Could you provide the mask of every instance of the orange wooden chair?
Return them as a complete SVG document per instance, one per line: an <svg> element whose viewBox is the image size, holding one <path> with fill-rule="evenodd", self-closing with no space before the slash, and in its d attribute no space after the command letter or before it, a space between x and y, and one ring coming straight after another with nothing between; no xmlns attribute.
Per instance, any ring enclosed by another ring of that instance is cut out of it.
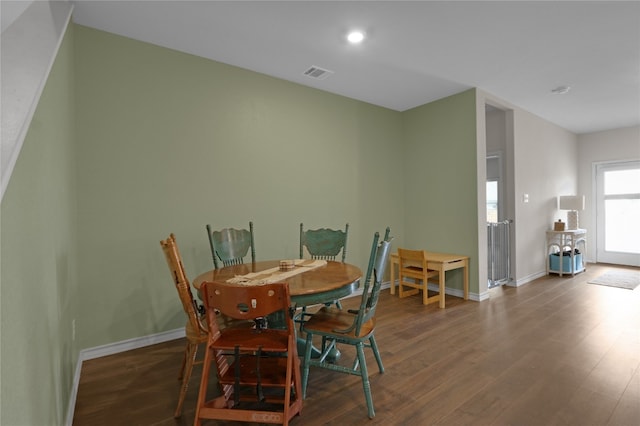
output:
<svg viewBox="0 0 640 426"><path fill-rule="evenodd" d="M195 361L199 344L204 343L208 340L208 331L204 317L200 313L197 303L191 292L190 285L185 273L183 265L174 234L172 233L167 239L159 242L163 250L175 285L188 320L185 327L185 332L187 343L178 379L181 380L181 388L178 400L178 404L174 416L179 418L182 413L182 409L184 400Z"/></svg>
<svg viewBox="0 0 640 426"><path fill-rule="evenodd" d="M439 276L439 271L428 269L427 264L426 252L423 250L413 250L398 248L399 264L399 297L401 298L416 294L422 291L423 304L426 305L432 303L439 302L441 298L445 298L443 286L440 286L438 294L430 297L428 295L428 279ZM406 290L405 287L410 287L412 290ZM408 278L412 281L407 280Z"/></svg>
<svg viewBox="0 0 640 426"><path fill-rule="evenodd" d="M271 423L287 425L292 417L301 412L302 408L300 361L297 354L296 341L288 285L284 283L257 285L236 285L214 282L204 282L200 288L205 306L210 333L206 349L194 424L199 426L202 419L228 420L261 423ZM217 311L229 317L241 320L268 318L270 325L258 320L253 328L228 328L220 331L216 320ZM219 395L208 397L210 377L213 373L217 376Z"/></svg>

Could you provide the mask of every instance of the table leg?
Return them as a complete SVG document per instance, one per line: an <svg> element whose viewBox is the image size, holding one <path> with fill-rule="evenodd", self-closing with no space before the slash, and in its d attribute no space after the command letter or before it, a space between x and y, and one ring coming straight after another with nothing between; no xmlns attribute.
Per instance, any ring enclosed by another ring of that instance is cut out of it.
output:
<svg viewBox="0 0 640 426"><path fill-rule="evenodd" d="M442 267L439 272L439 308L444 309L445 307L445 284L446 272L445 272Z"/></svg>
<svg viewBox="0 0 640 426"><path fill-rule="evenodd" d="M468 264L468 260L465 260L464 267L463 266L464 279L463 277L464 283L464 300L468 300L469 298L469 277Z"/></svg>
<svg viewBox="0 0 640 426"><path fill-rule="evenodd" d="M391 256L389 256L390 268L390 294L393 295L395 294L395 263L393 260Z"/></svg>

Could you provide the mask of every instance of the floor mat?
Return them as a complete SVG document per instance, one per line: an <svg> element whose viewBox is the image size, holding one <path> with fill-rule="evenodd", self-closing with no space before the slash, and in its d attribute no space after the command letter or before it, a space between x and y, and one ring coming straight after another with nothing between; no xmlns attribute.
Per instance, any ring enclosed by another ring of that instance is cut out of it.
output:
<svg viewBox="0 0 640 426"><path fill-rule="evenodd" d="M594 284L615 287L633 290L640 285L640 271L608 271L602 275L587 282L590 284Z"/></svg>

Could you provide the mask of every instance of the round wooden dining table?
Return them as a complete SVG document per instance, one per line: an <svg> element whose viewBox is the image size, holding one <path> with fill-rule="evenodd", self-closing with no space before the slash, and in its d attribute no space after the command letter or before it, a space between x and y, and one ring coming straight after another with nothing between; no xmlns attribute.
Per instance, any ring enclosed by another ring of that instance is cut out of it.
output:
<svg viewBox="0 0 640 426"><path fill-rule="evenodd" d="M302 307L320 304L329 303L352 294L359 287L359 281L362 276L360 268L351 264L333 261L327 261L326 265L320 266L289 277L283 280L289 284L290 297L294 307ZM212 270L201 274L193 280L192 285L199 291L203 282L226 282L230 279L238 276L265 271L279 266L279 260L248 263L230 266ZM303 338L298 337L298 352L303 354L307 343ZM340 358L340 351L335 347L328 357L334 361ZM312 357L316 358L322 354L315 346L312 350ZM283 322L277 315L272 318L276 324Z"/></svg>
<svg viewBox="0 0 640 426"><path fill-rule="evenodd" d="M299 307L331 302L350 295L357 289L362 275L360 268L351 264L333 261L328 261L325 265L294 275L285 279L288 284L292 303ZM279 266L279 260L272 260L234 265L208 271L199 275L192 281L192 285L199 290L202 283L210 281L225 282L233 277L264 271Z"/></svg>

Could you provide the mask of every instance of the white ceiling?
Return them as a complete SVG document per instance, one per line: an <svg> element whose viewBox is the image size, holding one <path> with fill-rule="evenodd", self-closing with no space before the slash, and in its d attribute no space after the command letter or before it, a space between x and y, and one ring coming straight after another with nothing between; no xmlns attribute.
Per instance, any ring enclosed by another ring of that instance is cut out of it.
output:
<svg viewBox="0 0 640 426"><path fill-rule="evenodd" d="M105 1L74 1L74 22L87 26L189 53L399 111L406 110L475 86L578 134L640 124L640 1L592 2L574 1L560 2L408 1ZM368 37L361 45L351 46L345 40L345 33L352 28L364 29ZM335 72L325 80L315 80L302 74L313 65ZM553 95L551 89L565 85L572 87L567 95Z"/></svg>

